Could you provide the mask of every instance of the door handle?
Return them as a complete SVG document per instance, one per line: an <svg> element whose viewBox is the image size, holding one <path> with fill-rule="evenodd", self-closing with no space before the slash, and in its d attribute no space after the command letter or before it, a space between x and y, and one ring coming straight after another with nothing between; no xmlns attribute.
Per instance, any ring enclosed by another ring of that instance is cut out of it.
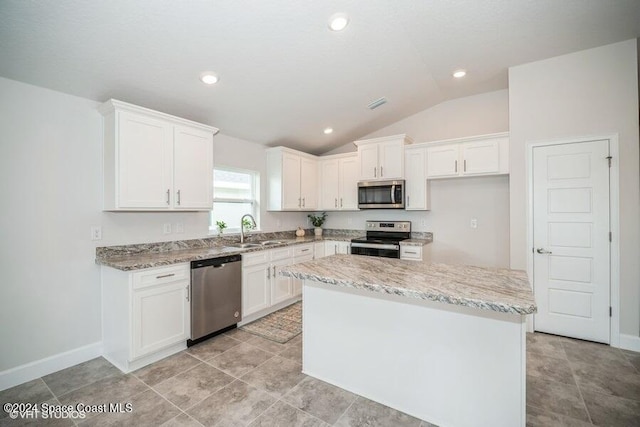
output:
<svg viewBox="0 0 640 427"><path fill-rule="evenodd" d="M267 279L271 279L271 268L272 267L268 266L267 271Z"/></svg>
<svg viewBox="0 0 640 427"><path fill-rule="evenodd" d="M458 162L459 161L455 160L455 173L459 172L458 171Z"/></svg>
<svg viewBox="0 0 640 427"><path fill-rule="evenodd" d="M186 286L186 300L189 301L190 301L190 286Z"/></svg>
<svg viewBox="0 0 640 427"><path fill-rule="evenodd" d="M168 188L166 192L167 194L167 198L166 202L168 206L170 203L170 191Z"/></svg>
<svg viewBox="0 0 640 427"><path fill-rule="evenodd" d="M177 193L177 202L176 200L177 205L180 205L181 201L181 190L178 190Z"/></svg>
<svg viewBox="0 0 640 427"><path fill-rule="evenodd" d="M275 280L276 276L276 267L274 264L273 269L273 277Z"/></svg>
<svg viewBox="0 0 640 427"><path fill-rule="evenodd" d="M407 195L407 207L411 206L410 205L410 197L411 196Z"/></svg>
<svg viewBox="0 0 640 427"><path fill-rule="evenodd" d="M466 172L466 158L463 162L463 171Z"/></svg>
<svg viewBox="0 0 640 427"><path fill-rule="evenodd" d="M381 176L381 177L385 176L383 174L383 166L380 166Z"/></svg>
<svg viewBox="0 0 640 427"><path fill-rule="evenodd" d="M377 167L374 167L374 177L377 177Z"/></svg>
<svg viewBox="0 0 640 427"><path fill-rule="evenodd" d="M336 197L335 200L335 206L337 209L337 203L338 205L337 199Z"/></svg>
<svg viewBox="0 0 640 427"><path fill-rule="evenodd" d="M340 206L342 209L343 205L343 200L344 199L340 198Z"/></svg>
<svg viewBox="0 0 640 427"><path fill-rule="evenodd" d="M552 252L547 250L543 248L537 248L536 252L539 254L552 254Z"/></svg>
<svg viewBox="0 0 640 427"><path fill-rule="evenodd" d="M303 197L302 200L302 207L306 207L306 200L304 199L307 199Z"/></svg>

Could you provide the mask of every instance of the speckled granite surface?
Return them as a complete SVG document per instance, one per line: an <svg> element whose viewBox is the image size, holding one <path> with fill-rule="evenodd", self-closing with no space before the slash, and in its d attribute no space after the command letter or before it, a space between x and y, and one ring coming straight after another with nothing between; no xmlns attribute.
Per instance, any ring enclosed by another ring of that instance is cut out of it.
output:
<svg viewBox="0 0 640 427"><path fill-rule="evenodd" d="M350 255L335 255L314 261L281 267L280 274L340 286L367 290L380 293L434 301L486 310L522 315L535 313L537 309L525 271L442 264L425 264L395 259Z"/></svg>
<svg viewBox="0 0 640 427"><path fill-rule="evenodd" d="M334 240L349 241L353 238L362 236L363 231L349 230L335 230L337 234L326 229L323 237L316 238L313 233L308 231L304 237L296 238L295 232L259 233L252 234L247 241L251 243L267 240L279 240L284 243L264 247L240 249L228 246L239 241L239 235L230 235L222 237L212 237L204 239L194 239L181 241L102 247L96 248L96 263L126 271L143 269L223 256L246 253L292 245L328 240Z"/></svg>

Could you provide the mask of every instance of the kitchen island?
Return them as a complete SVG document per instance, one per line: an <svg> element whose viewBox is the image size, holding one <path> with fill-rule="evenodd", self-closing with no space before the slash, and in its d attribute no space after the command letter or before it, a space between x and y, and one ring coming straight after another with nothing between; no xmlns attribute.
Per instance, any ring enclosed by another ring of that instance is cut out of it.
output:
<svg viewBox="0 0 640 427"><path fill-rule="evenodd" d="M520 271L440 264L420 264L394 259L349 255L336 255L315 261L284 267L280 273L303 280L303 372L317 378L435 424L443 426L525 426L525 411L526 315L535 313L536 307L526 274Z"/></svg>

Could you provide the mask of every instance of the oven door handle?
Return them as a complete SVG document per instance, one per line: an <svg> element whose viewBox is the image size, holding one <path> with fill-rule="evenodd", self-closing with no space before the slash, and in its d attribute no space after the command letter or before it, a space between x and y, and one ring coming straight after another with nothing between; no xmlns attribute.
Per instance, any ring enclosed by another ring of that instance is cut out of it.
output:
<svg viewBox="0 0 640 427"><path fill-rule="evenodd" d="M391 198L392 204L396 204L395 195L395 191L396 185L392 185L391 188Z"/></svg>
<svg viewBox="0 0 640 427"><path fill-rule="evenodd" d="M366 243L362 243L352 242L350 247L363 248L380 249L399 250L399 245L389 244L380 244Z"/></svg>

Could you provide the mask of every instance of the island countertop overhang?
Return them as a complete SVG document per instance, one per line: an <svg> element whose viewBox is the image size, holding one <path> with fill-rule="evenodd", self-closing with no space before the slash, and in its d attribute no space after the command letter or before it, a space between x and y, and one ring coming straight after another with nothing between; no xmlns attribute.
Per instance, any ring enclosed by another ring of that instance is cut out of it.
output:
<svg viewBox="0 0 640 427"><path fill-rule="evenodd" d="M313 261L281 267L280 274L305 280L309 280L347 288L363 289L373 292L415 299L427 300L485 310L521 315L536 313L537 309L531 288L525 271L436 263L428 264L394 259L352 255L335 255Z"/></svg>

